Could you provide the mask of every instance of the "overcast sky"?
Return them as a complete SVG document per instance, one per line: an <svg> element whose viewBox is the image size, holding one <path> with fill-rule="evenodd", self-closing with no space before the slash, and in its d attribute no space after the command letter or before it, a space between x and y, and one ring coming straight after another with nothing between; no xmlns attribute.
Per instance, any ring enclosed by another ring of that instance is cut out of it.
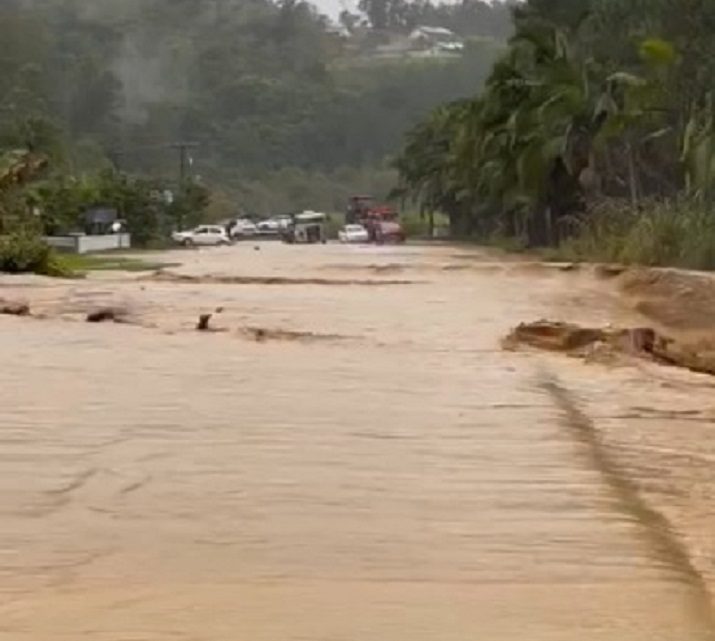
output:
<svg viewBox="0 0 715 641"><path fill-rule="evenodd" d="M341 10L341 1L339 0L312 0L312 3L316 5L320 10L334 18L338 16ZM352 0L347 0L343 4L345 4L349 7L354 7Z"/></svg>
<svg viewBox="0 0 715 641"><path fill-rule="evenodd" d="M353 10L357 4L358 0L310 0L319 10L333 18L337 18L344 6L352 10ZM442 0L447 2L451 2L454 0Z"/></svg>

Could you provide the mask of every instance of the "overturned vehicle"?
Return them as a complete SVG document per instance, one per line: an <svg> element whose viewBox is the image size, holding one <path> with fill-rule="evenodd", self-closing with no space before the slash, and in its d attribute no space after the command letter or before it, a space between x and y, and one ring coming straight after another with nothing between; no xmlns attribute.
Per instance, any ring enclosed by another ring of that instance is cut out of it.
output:
<svg viewBox="0 0 715 641"><path fill-rule="evenodd" d="M327 242L326 228L326 215L318 212L307 211L302 213L292 215L290 221L281 232L281 237L283 241L290 244L301 243L323 243Z"/></svg>

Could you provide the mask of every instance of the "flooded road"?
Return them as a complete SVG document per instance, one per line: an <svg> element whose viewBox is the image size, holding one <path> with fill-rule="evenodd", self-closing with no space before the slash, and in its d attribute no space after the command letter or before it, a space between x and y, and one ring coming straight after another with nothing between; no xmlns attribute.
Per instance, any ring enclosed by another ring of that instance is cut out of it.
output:
<svg viewBox="0 0 715 641"><path fill-rule="evenodd" d="M715 393L710 378L642 362L614 368L545 354L504 352L499 340L516 323L546 317L593 324L638 320L608 286L587 275L500 261L480 252L447 247L357 248L262 245L162 255L184 263L163 277L106 273L73 283L30 278L0 279L0 296L26 299L42 318L0 318L3 367L0 400L0 639L12 641L467 641L713 640L711 587L715 586L715 430ZM106 304L126 309L130 323L90 325L80 321L87 311ZM195 332L198 314L213 312L213 333Z"/></svg>

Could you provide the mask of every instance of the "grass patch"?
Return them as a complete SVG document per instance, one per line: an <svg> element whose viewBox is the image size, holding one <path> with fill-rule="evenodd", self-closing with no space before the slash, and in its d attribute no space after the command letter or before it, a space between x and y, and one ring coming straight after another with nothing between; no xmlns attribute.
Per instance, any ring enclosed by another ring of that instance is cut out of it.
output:
<svg viewBox="0 0 715 641"><path fill-rule="evenodd" d="M684 200L645 204L635 211L629 204L610 203L590 213L588 217L578 222L576 234L562 243L557 249L553 250L551 258L569 261L581 260L652 266L669 266L701 270L715 270L715 213L703 203Z"/></svg>
<svg viewBox="0 0 715 641"><path fill-rule="evenodd" d="M97 254L74 255L66 254L58 258L67 273L79 275L92 271L117 271L136 272L155 271L162 268L177 266L175 264L147 261L134 257L120 256L109 254L105 255Z"/></svg>

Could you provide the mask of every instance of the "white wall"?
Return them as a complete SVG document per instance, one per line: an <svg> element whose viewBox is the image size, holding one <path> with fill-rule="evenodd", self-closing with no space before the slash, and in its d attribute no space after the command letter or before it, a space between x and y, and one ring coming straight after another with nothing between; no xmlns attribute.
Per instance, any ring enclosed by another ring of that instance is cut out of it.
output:
<svg viewBox="0 0 715 641"><path fill-rule="evenodd" d="M131 238L130 234L111 234L107 235L82 235L45 237L45 241L51 246L59 250L80 254L120 249L127 249L131 247Z"/></svg>

